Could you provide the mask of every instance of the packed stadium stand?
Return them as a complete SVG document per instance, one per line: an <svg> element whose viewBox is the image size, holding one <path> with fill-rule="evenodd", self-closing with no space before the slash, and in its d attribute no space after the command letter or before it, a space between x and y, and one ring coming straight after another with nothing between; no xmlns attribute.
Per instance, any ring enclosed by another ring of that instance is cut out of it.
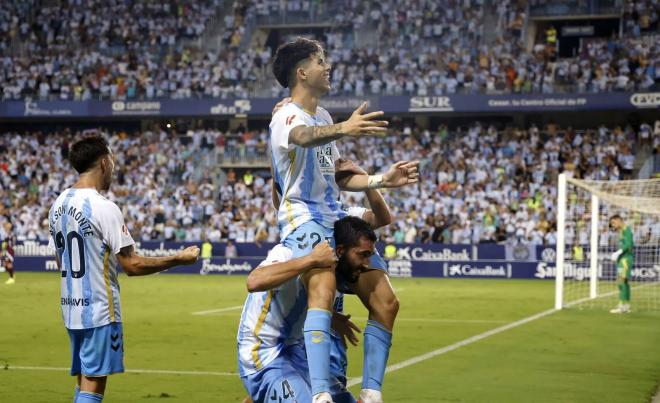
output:
<svg viewBox="0 0 660 403"><path fill-rule="evenodd" d="M490 242L554 244L556 213L556 175L563 170L579 178L602 180L631 179L635 166L635 151L640 149L660 151L660 121L653 127L646 122L639 127L597 127L585 131L549 125L541 129L533 125L524 129L511 128L503 131L477 123L463 130L450 131L445 125L433 130L407 125L396 127L389 138L340 142L340 153L371 173L383 172L396 161L420 159L423 179L417 186L384 193L394 215L394 223L380 235L384 241L399 243L426 242L464 244ZM246 170L242 176L230 169L222 182L212 175L215 161L236 158L255 158L265 152L267 134L266 130L223 132L211 129L194 129L178 137L165 130L147 130L136 133L102 131L110 140L117 164L116 181L108 195L122 207L132 234L143 240L217 241L231 239L238 242L277 241L279 235L270 196L272 182L266 169L256 173ZM69 145L75 138L97 130L89 130L85 133L4 133L0 138L0 187L5 208L11 209L16 219L17 237L21 240L47 240L48 233L46 200L54 200L61 190L73 184L76 176L66 161ZM344 193L346 206L364 205L360 193Z"/></svg>
<svg viewBox="0 0 660 403"><path fill-rule="evenodd" d="M0 7L0 81L3 99L135 99L283 95L287 91L278 86L268 69L273 50L258 28L260 24L316 20L332 14L326 27L311 34L325 44L334 65L332 80L334 95L436 95L460 93L515 93L596 92L656 89L660 74L659 62L658 5L650 1L627 2L619 9L621 25L599 38L586 39L563 56L555 34L530 28L528 13L547 9L559 11L544 2L499 2L442 0L383 1L370 8L365 1L314 2L310 1L289 1L284 9L277 1L265 2L237 1L230 7L218 0L189 3L173 1L158 3L140 1L112 2L63 1L49 7L50 1L4 2ZM200 46L201 38L207 39L216 46ZM573 11L569 1L564 12Z"/></svg>
<svg viewBox="0 0 660 403"><path fill-rule="evenodd" d="M300 34L301 29L324 44L333 65L331 96L371 97L393 95L429 97L450 95L656 92L660 81L659 7L655 1L556 1L416 0L371 2L355 0L325 1L149 1L13 0L0 3L0 85L3 101L25 101L25 116L32 101L161 100L281 97L288 93L275 82L269 67L277 45ZM468 123L438 125L428 120L399 120L385 141L369 139L340 143L342 153L372 173L382 171L397 160L421 158L423 179L417 187L385 194L396 215L395 223L380 236L388 242L478 243L493 242L554 243L554 198L556 174L563 169L580 178L611 180L633 178L651 155L650 172L659 172L660 123L648 116L623 124L582 123L575 129L568 118L561 124L520 120L504 124L477 116ZM66 161L69 144L84 133L99 131L108 136L116 156L118 176L110 195L123 207L133 234L143 240L199 240L276 241L278 233L269 199L271 181L268 171L267 128L263 121L235 124L230 128L209 123L178 131L152 121L124 129L89 123L82 129L59 125L54 129L17 126L0 134L0 188L5 211L12 209L19 239L47 239L46 205L74 179ZM576 13L600 17L593 34L572 42L569 26L554 26L549 16L568 16ZM346 205L362 204L361 195L345 194ZM237 160L241 169L231 169Z"/></svg>

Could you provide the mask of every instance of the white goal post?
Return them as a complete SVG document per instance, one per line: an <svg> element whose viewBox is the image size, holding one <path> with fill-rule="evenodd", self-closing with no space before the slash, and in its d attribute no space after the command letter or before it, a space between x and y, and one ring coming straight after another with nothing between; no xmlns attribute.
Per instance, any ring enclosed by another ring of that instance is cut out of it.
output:
<svg viewBox="0 0 660 403"><path fill-rule="evenodd" d="M609 218L616 214L622 217L626 226L630 227L633 233L634 247L630 283L632 291L631 303L635 310L660 310L660 179L619 181L597 181L576 179L560 173L558 180L555 308L560 309L571 306L604 308L614 306L618 300L616 265L609 258L618 248L619 234L609 228Z"/></svg>

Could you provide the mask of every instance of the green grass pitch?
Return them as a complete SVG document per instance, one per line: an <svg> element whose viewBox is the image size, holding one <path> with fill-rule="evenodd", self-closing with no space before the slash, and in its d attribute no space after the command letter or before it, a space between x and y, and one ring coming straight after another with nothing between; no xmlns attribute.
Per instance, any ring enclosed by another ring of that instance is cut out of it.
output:
<svg viewBox="0 0 660 403"><path fill-rule="evenodd" d="M597 310L581 310L573 308L552 314L451 351L389 373L385 377L384 396L387 402L649 402L656 390L660 379L660 314L647 312L618 316ZM110 377L104 402L241 402L245 393L237 375L217 373L237 373L235 335L241 309L246 294L243 276L158 275L139 278L121 277L126 369L212 372L216 374L126 373ZM487 280L393 279L401 304L389 365L396 364L552 308L553 283L548 281ZM15 286L0 285L0 402L72 402L74 379L64 370L43 370L70 366L69 342L59 314L59 273L19 273ZM345 305L360 326L364 327L366 312L355 297L347 297ZM361 347L349 349L349 377L361 376ZM212 314L194 316L192 312L231 308ZM12 369L12 365L42 369ZM350 388L355 394L360 390L358 385Z"/></svg>

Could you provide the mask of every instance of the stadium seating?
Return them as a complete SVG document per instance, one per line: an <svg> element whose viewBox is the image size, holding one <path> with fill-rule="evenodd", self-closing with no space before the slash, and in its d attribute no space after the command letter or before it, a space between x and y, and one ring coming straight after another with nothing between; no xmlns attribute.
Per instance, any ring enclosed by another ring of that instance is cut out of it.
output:
<svg viewBox="0 0 660 403"><path fill-rule="evenodd" d="M372 173L385 171L394 161L421 159L422 181L416 186L384 194L395 215L395 222L380 235L384 241L409 242L474 243L491 242L554 243L556 174L561 170L572 172L576 177L607 180L630 177L640 140L660 153L660 123L655 129L647 123L639 127L600 127L584 131L555 127L498 130L477 123L464 130L450 131L444 126L431 130L399 125L393 128L393 136L383 139L361 139L357 148L351 141L339 142L340 152ZM217 159L263 153L267 138L266 131L222 132L215 130L191 130L183 137L163 131L146 131L135 133L105 132L115 153L117 174L110 195L123 209L133 235L144 240L159 239L198 241L204 236L209 240L233 239L238 242L277 241L279 234L270 199L271 180L265 175L257 175L247 183L230 170L223 182L210 174ZM17 220L18 239L47 239L47 207L62 190L74 183L75 175L66 160L69 145L78 134L66 131L55 134L33 133L3 133L0 138L0 204L12 211ZM360 193L344 193L344 201L347 206L364 204ZM49 155L46 160L39 159L38 155Z"/></svg>

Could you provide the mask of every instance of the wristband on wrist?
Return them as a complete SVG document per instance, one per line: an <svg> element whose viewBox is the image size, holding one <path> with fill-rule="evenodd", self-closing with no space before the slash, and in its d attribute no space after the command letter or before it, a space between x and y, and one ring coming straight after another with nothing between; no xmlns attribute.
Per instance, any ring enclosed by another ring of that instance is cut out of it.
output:
<svg viewBox="0 0 660 403"><path fill-rule="evenodd" d="M368 188L371 189L377 189L382 188L384 187L383 180L383 175L370 175L368 178Z"/></svg>

